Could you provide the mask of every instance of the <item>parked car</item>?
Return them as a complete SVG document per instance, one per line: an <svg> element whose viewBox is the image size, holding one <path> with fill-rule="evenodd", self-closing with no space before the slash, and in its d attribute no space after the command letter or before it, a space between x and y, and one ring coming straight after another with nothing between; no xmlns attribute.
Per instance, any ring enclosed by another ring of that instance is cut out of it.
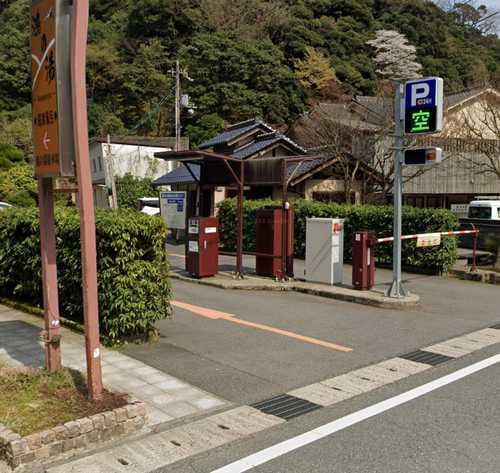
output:
<svg viewBox="0 0 500 473"><path fill-rule="evenodd" d="M500 200L482 200L470 202L468 212L468 218L475 219L482 219L487 220L500 221Z"/></svg>
<svg viewBox="0 0 500 473"><path fill-rule="evenodd" d="M13 206L5 202L0 202L0 211L5 210L12 207Z"/></svg>

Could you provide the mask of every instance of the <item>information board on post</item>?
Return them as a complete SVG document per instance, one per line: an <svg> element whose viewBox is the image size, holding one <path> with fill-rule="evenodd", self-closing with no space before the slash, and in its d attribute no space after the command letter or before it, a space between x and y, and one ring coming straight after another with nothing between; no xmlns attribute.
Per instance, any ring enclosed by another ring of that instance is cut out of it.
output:
<svg viewBox="0 0 500 473"><path fill-rule="evenodd" d="M187 192L183 191L176 192L160 192L160 207L161 215L169 229L184 230L186 229L186 222Z"/></svg>
<svg viewBox="0 0 500 473"><path fill-rule="evenodd" d="M443 78L432 77L428 78L409 81L405 83L404 102L404 108L405 134L410 135L435 133L441 131L443 126L443 104L444 100L443 89Z"/></svg>
<svg viewBox="0 0 500 473"><path fill-rule="evenodd" d="M74 176L74 157L73 124L70 67L70 31L72 7L70 0L33 0L31 10L31 56L32 78L32 120L35 166L35 176L42 177Z"/></svg>

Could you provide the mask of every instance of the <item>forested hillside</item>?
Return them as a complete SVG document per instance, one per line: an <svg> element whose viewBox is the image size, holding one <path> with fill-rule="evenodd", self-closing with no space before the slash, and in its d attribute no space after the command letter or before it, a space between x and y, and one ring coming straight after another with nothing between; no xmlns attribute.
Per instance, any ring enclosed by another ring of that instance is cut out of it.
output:
<svg viewBox="0 0 500 473"><path fill-rule="evenodd" d="M305 110L313 98L331 99L343 93L374 94L380 90L373 58L374 52L367 43L379 29L398 30L417 48L417 59L423 66L423 74L444 76L449 91L500 79L500 40L496 35L484 34L473 22L476 9L444 11L427 0L91 0L90 43L88 53L88 88L91 134L124 133L163 135L172 133L173 78L170 72L177 57L193 81L183 80L183 86L197 108L194 115L184 117L185 129L195 143L219 129L225 121L233 122L259 114L273 124L290 123ZM0 0L0 113L0 125L4 128L25 119L30 110L25 106L30 102L29 56L30 0Z"/></svg>

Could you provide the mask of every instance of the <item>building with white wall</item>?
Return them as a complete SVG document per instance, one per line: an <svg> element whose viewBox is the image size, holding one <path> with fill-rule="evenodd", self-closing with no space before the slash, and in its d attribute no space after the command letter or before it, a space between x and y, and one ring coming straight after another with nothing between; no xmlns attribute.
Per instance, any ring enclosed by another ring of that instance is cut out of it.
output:
<svg viewBox="0 0 500 473"><path fill-rule="evenodd" d="M155 179L172 171L174 167L174 163L155 158L154 153L175 150L175 137L165 137L154 138L146 137L128 137L110 136L109 143L107 138L96 138L90 141L90 154L92 177L95 193L95 199L97 207L107 207L107 197L103 197L101 194L107 195L107 189L111 184L111 177L116 178L130 174L135 177ZM184 136L181 140L181 150L189 149L189 139Z"/></svg>

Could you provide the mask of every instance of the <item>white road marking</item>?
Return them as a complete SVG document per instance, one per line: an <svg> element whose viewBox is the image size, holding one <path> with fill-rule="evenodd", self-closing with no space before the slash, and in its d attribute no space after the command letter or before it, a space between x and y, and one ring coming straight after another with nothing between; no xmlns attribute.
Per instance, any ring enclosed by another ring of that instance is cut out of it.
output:
<svg viewBox="0 0 500 473"><path fill-rule="evenodd" d="M500 362L500 354L493 356L411 390L353 413L288 440L282 442L211 472L214 473L243 473L256 467L335 433L356 424L418 398L496 364Z"/></svg>

